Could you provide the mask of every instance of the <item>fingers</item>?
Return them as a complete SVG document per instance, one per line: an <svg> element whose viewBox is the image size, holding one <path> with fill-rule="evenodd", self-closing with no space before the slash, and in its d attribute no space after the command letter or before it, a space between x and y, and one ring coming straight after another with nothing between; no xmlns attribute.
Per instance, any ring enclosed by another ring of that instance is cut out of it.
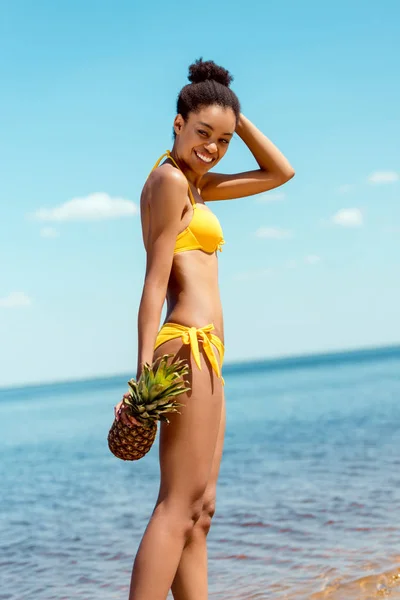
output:
<svg viewBox="0 0 400 600"><path fill-rule="evenodd" d="M122 399L114 408L114 412L116 420L118 421L121 413L121 407L123 403L123 401Z"/></svg>
<svg viewBox="0 0 400 600"><path fill-rule="evenodd" d="M115 419L121 422L130 427L135 426L141 426L141 424L132 416L128 414L128 407L124 404L124 400L121 400L114 408ZM124 394L123 398L130 397L129 393Z"/></svg>
<svg viewBox="0 0 400 600"><path fill-rule="evenodd" d="M122 407L120 413L120 418L119 420L124 424L129 426L130 425L129 421L129 417L126 413L126 408Z"/></svg>
<svg viewBox="0 0 400 600"><path fill-rule="evenodd" d="M141 427L140 423L133 417L127 411L126 407L123 406L121 409L120 419L122 423L123 423L129 427L139 426Z"/></svg>
<svg viewBox="0 0 400 600"><path fill-rule="evenodd" d="M128 414L127 413L124 409L122 409L120 417L121 422L130 427L136 426L140 426L140 423L132 416Z"/></svg>
<svg viewBox="0 0 400 600"><path fill-rule="evenodd" d="M128 398L131 396L129 392L128 392L123 395L123 399L114 407L114 412L116 420L119 421L121 416L124 402L124 399Z"/></svg>

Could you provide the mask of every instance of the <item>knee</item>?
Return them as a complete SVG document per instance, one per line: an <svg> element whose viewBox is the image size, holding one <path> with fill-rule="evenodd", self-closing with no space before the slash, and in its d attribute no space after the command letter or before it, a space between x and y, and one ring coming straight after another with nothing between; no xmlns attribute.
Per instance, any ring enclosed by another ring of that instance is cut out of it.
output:
<svg viewBox="0 0 400 600"><path fill-rule="evenodd" d="M186 538L190 536L195 525L201 520L203 513L203 500L201 496L197 498L188 500L185 503L182 498L165 498L157 504L154 510L155 516L160 518L166 521L176 533L179 532Z"/></svg>
<svg viewBox="0 0 400 600"><path fill-rule="evenodd" d="M198 520L197 526L202 529L205 534L207 535L211 527L213 517L215 513L216 507L216 502L215 495L203 499L203 502L201 514Z"/></svg>
<svg viewBox="0 0 400 600"><path fill-rule="evenodd" d="M202 518L204 506L203 500L201 497L191 502L188 508L188 514L190 525L193 526Z"/></svg>

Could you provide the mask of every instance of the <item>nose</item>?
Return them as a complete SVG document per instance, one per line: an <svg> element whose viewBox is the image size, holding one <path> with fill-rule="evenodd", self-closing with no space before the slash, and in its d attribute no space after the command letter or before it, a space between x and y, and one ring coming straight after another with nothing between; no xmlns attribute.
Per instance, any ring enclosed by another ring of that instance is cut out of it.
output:
<svg viewBox="0 0 400 600"><path fill-rule="evenodd" d="M217 152L217 146L215 142L211 142L209 143L204 145L205 149L211 154Z"/></svg>

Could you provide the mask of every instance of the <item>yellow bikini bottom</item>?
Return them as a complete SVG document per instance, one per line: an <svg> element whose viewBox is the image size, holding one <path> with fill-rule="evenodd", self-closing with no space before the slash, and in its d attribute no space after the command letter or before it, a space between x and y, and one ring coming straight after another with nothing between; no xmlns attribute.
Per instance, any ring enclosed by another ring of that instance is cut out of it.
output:
<svg viewBox="0 0 400 600"><path fill-rule="evenodd" d="M200 353L199 348L199 342L202 343L204 351L217 377L221 378L223 385L224 381L221 375L221 370L216 356L214 350L213 345L217 348L219 355L221 366L222 366L224 355L224 346L220 338L216 335L210 332L214 330L214 325L211 323L201 328L189 327L174 323L165 323L161 328L158 333L155 344L155 349L165 342L180 337L183 344L190 345L195 362L201 371Z"/></svg>

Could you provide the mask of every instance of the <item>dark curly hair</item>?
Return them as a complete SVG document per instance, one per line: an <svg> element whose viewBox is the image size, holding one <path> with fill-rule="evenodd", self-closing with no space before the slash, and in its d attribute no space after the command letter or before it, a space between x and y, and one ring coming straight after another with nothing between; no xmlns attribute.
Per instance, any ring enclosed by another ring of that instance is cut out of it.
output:
<svg viewBox="0 0 400 600"><path fill-rule="evenodd" d="M190 65L188 78L191 83L183 87L179 94L177 102L177 113L182 115L183 119L187 120L189 113L196 112L204 107L216 104L222 107L230 108L233 110L237 120L239 119L240 111L240 103L235 93L231 90L229 86L233 79L230 73L222 67L217 65L212 61L203 61L202 57Z"/></svg>

